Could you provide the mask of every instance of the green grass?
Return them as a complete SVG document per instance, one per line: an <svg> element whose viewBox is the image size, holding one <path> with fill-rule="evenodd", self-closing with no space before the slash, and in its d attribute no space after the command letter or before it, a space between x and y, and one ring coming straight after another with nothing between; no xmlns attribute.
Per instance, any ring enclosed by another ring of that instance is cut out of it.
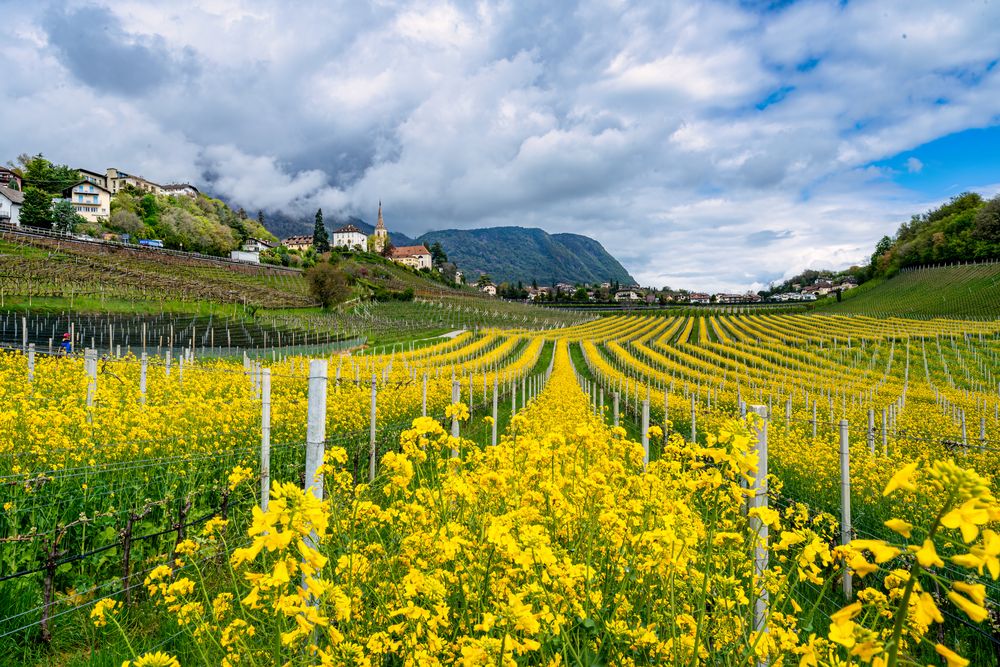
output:
<svg viewBox="0 0 1000 667"><path fill-rule="evenodd" d="M950 317L968 319L996 319L1000 313L1000 263L982 263L955 266L909 269L888 280L873 281L844 294L843 302L838 303L832 299L817 305L817 312L866 315L877 317Z"/></svg>

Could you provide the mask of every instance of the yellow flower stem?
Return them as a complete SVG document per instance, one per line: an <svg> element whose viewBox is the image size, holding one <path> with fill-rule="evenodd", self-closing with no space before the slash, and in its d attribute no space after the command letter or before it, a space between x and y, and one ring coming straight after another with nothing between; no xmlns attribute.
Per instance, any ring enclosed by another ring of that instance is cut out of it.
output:
<svg viewBox="0 0 1000 667"><path fill-rule="evenodd" d="M899 645L905 620L908 610L908 602L922 568L919 561L915 560L910 570L908 580L896 612L891 638L887 643L888 651L886 667L897 667ZM950 510L955 494L951 493L936 518L928 534L927 539L932 541L939 527L942 517Z"/></svg>
<svg viewBox="0 0 1000 667"><path fill-rule="evenodd" d="M133 659L137 659L138 656L131 644L127 635L122 627L112 613L105 614L114 624L123 638Z"/></svg>

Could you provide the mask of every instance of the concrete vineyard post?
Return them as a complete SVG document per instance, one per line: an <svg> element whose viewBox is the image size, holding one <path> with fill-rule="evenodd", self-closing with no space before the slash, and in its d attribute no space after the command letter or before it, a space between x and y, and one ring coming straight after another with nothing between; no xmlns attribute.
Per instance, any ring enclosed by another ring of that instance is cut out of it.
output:
<svg viewBox="0 0 1000 667"><path fill-rule="evenodd" d="M648 465L650 459L649 426L649 400L645 399L642 403L642 436L641 440L644 453L643 461L644 467Z"/></svg>
<svg viewBox="0 0 1000 667"><path fill-rule="evenodd" d="M422 416L425 417L427 416L427 390L428 376L426 372L423 374L422 387Z"/></svg>
<svg viewBox="0 0 1000 667"><path fill-rule="evenodd" d="M875 453L875 433L874 410L873 408L869 408L868 413L868 423L867 438L869 449L873 456Z"/></svg>
<svg viewBox="0 0 1000 667"><path fill-rule="evenodd" d="M768 615L769 595L762 579L769 565L768 551L769 531L768 525L758 518L752 518L750 522L757 535L754 557L754 570L755 574L754 587L756 595L754 603L754 628L756 632L766 632L766 623ZM767 407L763 405L751 405L748 409L760 418L761 422L757 437L758 466L754 481L754 494L751 499L751 509L766 508L768 504L768 414ZM758 665L765 664L758 661Z"/></svg>
<svg viewBox="0 0 1000 667"><path fill-rule="evenodd" d="M35 346L33 342L28 345L27 356L27 360L28 382L31 383L34 381L35 362Z"/></svg>
<svg viewBox="0 0 1000 667"><path fill-rule="evenodd" d="M270 445L271 417L271 369L267 368L262 370L261 429L261 459L260 463L261 477L261 485L260 506L262 511L267 511L270 491Z"/></svg>
<svg viewBox="0 0 1000 667"><path fill-rule="evenodd" d="M842 512L841 521L841 546L850 543L852 531L851 514L850 456L848 434L848 420L842 419L839 424L840 441L841 497ZM851 573L845 569L843 576L843 589L844 595L848 600L852 598L852 580Z"/></svg>
<svg viewBox="0 0 1000 667"><path fill-rule="evenodd" d="M886 408L882 408L882 430L881 428L883 456L888 456L888 448L887 415Z"/></svg>
<svg viewBox="0 0 1000 667"><path fill-rule="evenodd" d="M87 405L88 409L93 407L94 400L97 389L97 351L91 348L85 350L85 368L89 381L87 391Z"/></svg>
<svg viewBox="0 0 1000 667"><path fill-rule="evenodd" d="M620 395L618 391L615 391L613 398L613 427L619 427L620 417L619 413L620 411Z"/></svg>
<svg viewBox="0 0 1000 667"><path fill-rule="evenodd" d="M498 382L496 376L494 378L492 401L492 415L493 421L491 425L491 444L496 447L497 441L497 429L498 401Z"/></svg>
<svg viewBox="0 0 1000 667"><path fill-rule="evenodd" d="M517 383L516 379L512 380L511 405L511 418L515 417L516 411L517 387Z"/></svg>
<svg viewBox="0 0 1000 667"><path fill-rule="evenodd" d="M453 380L452 385L452 405L456 405L461 400L460 387L458 380ZM458 414L452 416L451 433L452 437L456 439L460 436L460 428ZM459 454L458 450L453 446L451 454L452 458L457 458Z"/></svg>
<svg viewBox="0 0 1000 667"><path fill-rule="evenodd" d="M147 355L144 351L141 355L140 364L140 400L144 405L146 402L147 386L148 360Z"/></svg>
<svg viewBox="0 0 1000 667"><path fill-rule="evenodd" d="M307 401L307 425L306 444L305 487L318 499L323 500L323 479L319 472L324 457L327 403L327 360L323 359L310 359ZM316 547L315 542L311 546Z"/></svg>
<svg viewBox="0 0 1000 667"><path fill-rule="evenodd" d="M692 392L690 402L691 400L691 425L690 442L694 444L697 440L696 419L696 398L694 393Z"/></svg>
<svg viewBox="0 0 1000 667"><path fill-rule="evenodd" d="M370 413L369 444L370 448L369 455L369 481L374 481L376 473L376 464L377 450L376 443L377 393L377 381L375 373L372 374L370 389Z"/></svg>

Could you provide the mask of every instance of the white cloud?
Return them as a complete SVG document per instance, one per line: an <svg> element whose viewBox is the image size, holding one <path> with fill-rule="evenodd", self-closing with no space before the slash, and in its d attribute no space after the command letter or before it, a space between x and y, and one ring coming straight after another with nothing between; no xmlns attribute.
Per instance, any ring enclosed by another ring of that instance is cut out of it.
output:
<svg viewBox="0 0 1000 667"><path fill-rule="evenodd" d="M908 172L911 173L919 173L923 168L923 163L918 159L914 157L909 157L906 161L905 165Z"/></svg>
<svg viewBox="0 0 1000 667"><path fill-rule="evenodd" d="M891 186L892 172L869 165L949 133L996 123L1000 80L994 26L1000 23L1000 3L877 2L873 3L796 3L775 12L722 2L631 3L584 0L576 5L420 0L362 4L339 0L298 4L293 13L277 0L186 0L165 5L134 0L47 0L7 14L9 29L0 49L5 70L0 82L0 162L30 150L70 164L119 167L164 180L193 180L240 205L309 214L318 206L371 218L377 199L385 201L388 224L412 235L433 228L518 224L590 234L601 241L643 283L707 289L740 289L813 265L846 265L869 256L873 242L936 198ZM139 54L135 62L115 62L132 86L82 75L82 61L95 52ZM70 11L105 16L102 35L56 29ZM913 157L904 167L913 174L923 166Z"/></svg>

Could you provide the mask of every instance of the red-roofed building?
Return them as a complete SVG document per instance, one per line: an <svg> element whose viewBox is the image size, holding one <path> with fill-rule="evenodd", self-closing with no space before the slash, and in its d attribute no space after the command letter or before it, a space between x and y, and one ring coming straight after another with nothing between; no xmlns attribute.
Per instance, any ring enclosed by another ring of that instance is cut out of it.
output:
<svg viewBox="0 0 1000 667"><path fill-rule="evenodd" d="M422 244L417 246L403 246L392 249L391 259L398 263L418 269L426 268L430 269L432 266L432 258L429 250Z"/></svg>

